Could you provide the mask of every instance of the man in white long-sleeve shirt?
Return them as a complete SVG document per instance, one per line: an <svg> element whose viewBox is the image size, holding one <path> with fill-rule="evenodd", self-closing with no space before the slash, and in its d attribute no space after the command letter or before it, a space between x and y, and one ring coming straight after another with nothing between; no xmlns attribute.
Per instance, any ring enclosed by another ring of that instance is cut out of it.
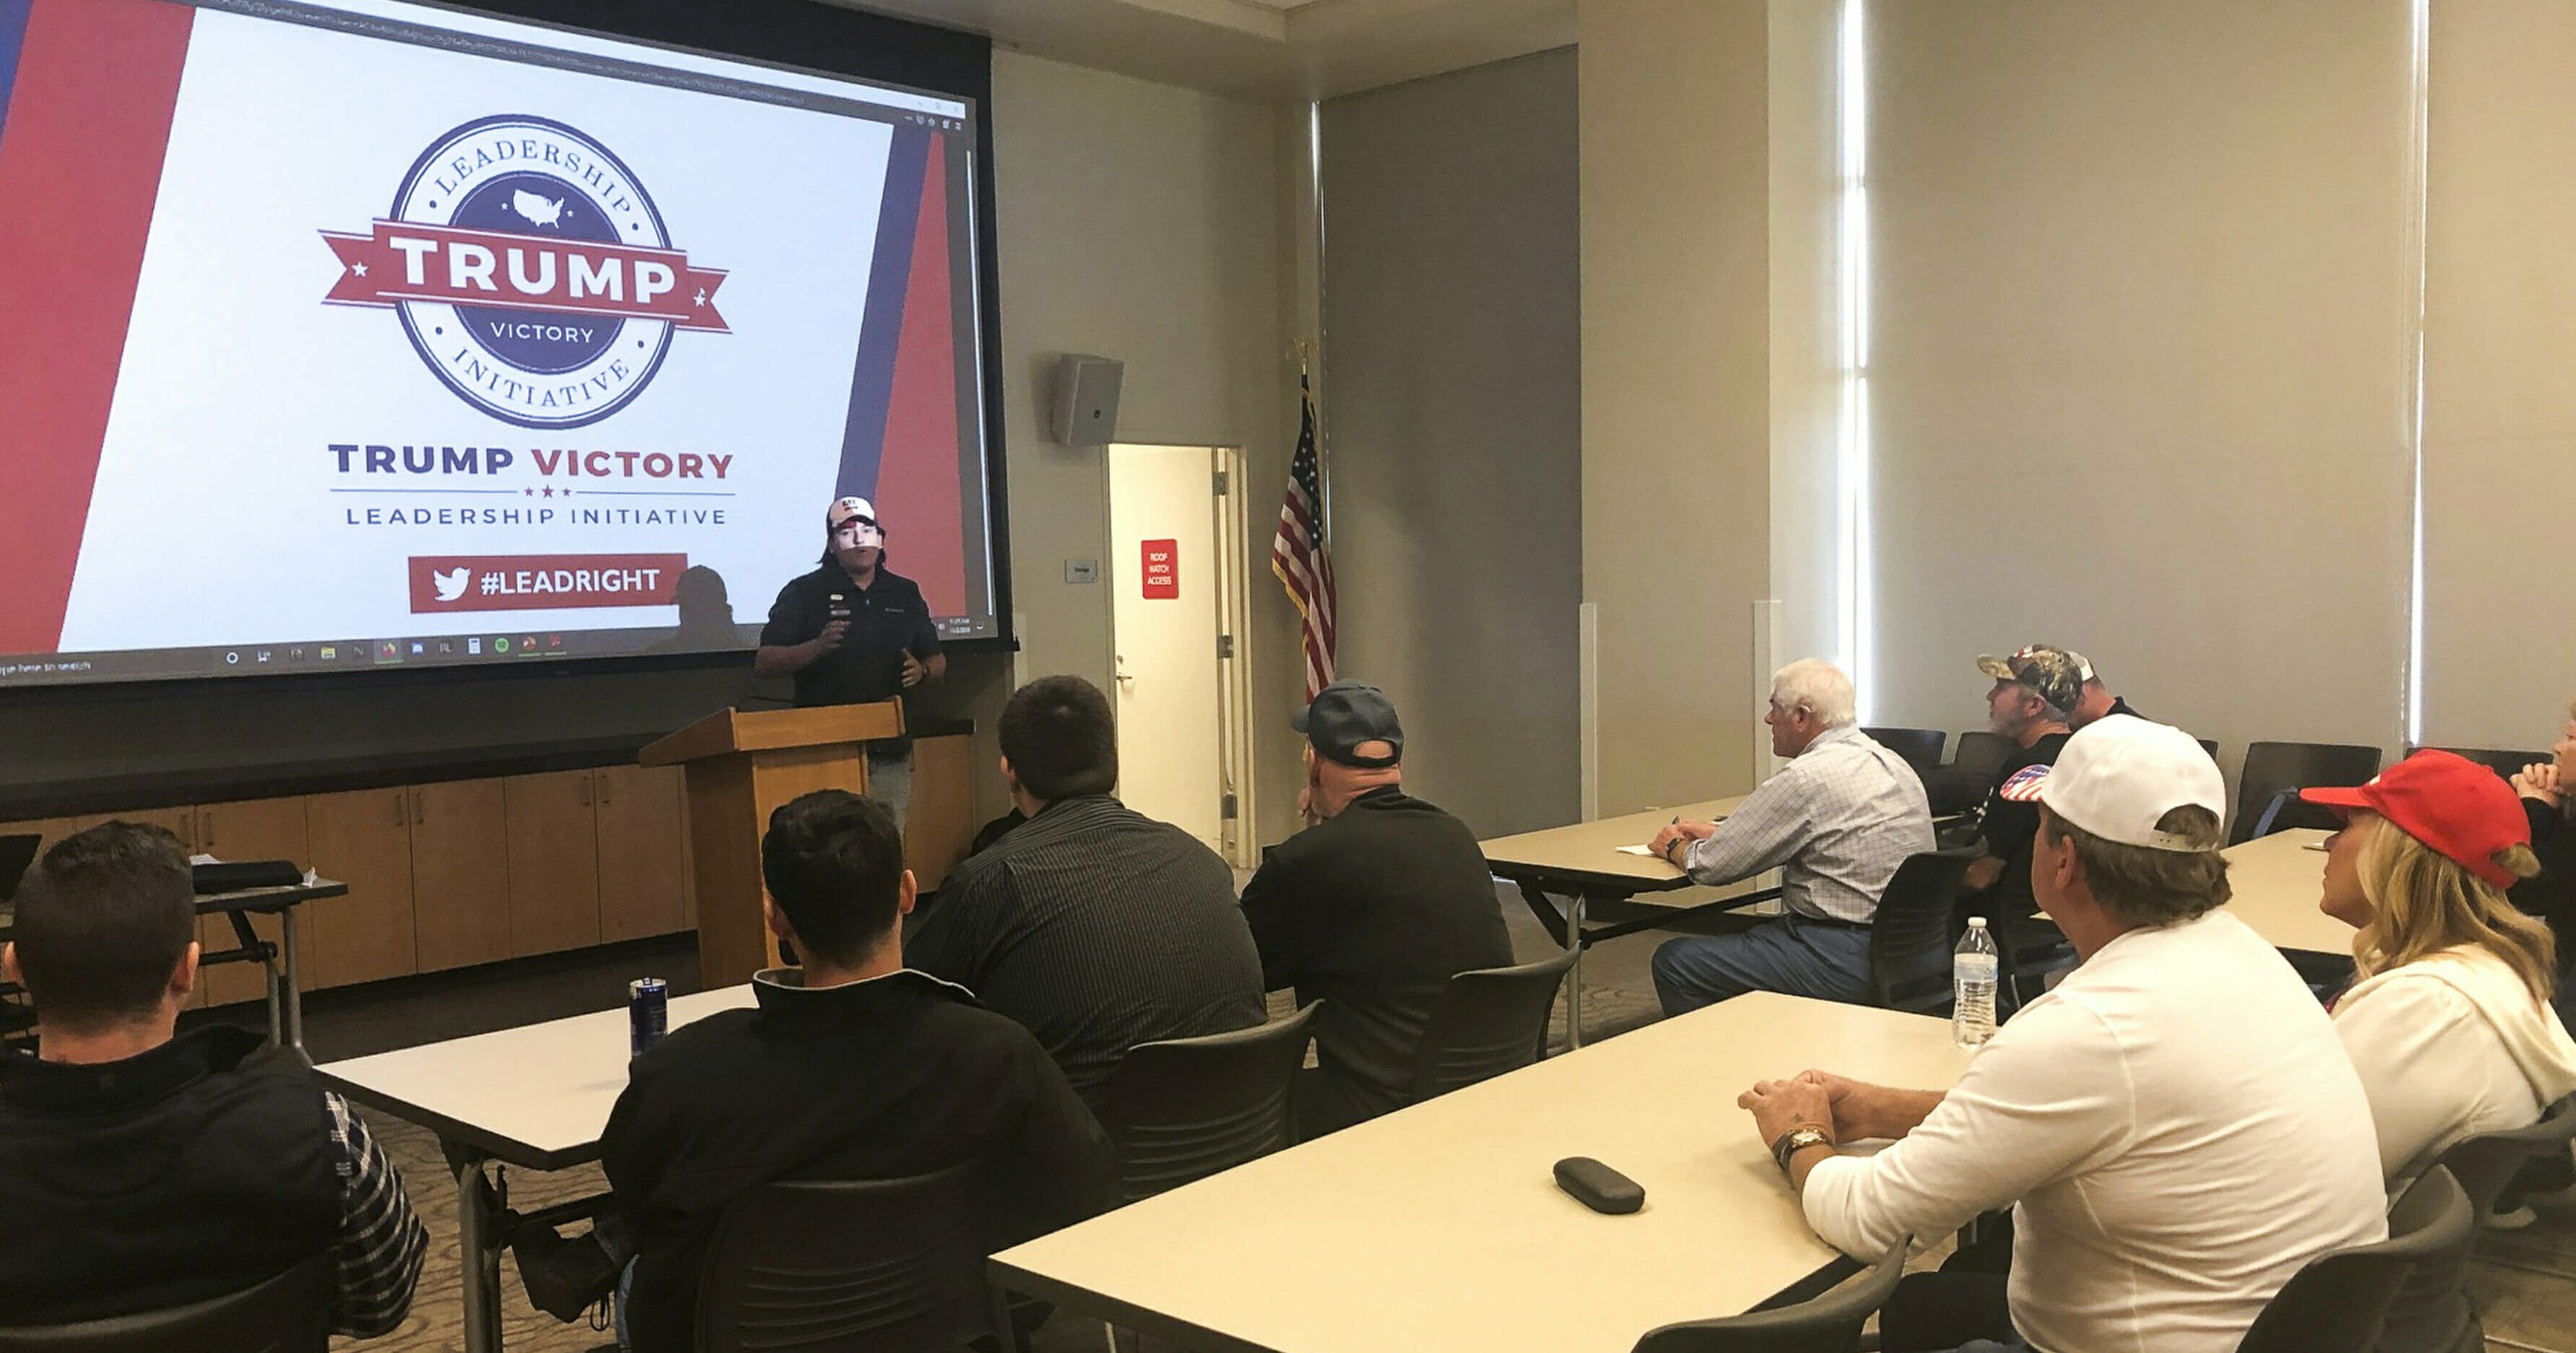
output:
<svg viewBox="0 0 2576 1353"><path fill-rule="evenodd" d="M2081 954L2084 963L1996 1033L1948 1095L1864 1085L1819 1072L1757 1085L1743 1096L1820 1236L1852 1255L1877 1255L1901 1235L1932 1242L1985 1211L2013 1203L2016 1236L2006 1294L2011 1328L1978 1330L1966 1349L2034 1349L2046 1353L2230 1353L2265 1303L2310 1258L2385 1237L2384 1200L2367 1098L2324 1013L2280 955L2220 906L2229 895L2219 844L2224 790L2216 767L2186 733L2129 716L2110 716L2075 734L2042 786L2033 873L2038 898ZM1952 1345L1971 1335L1951 1330L1934 1340L1899 1327L1892 1308L1885 1346L1892 1352ZM1877 1156L1836 1155L1836 1141L1897 1138Z"/></svg>
<svg viewBox="0 0 2576 1353"><path fill-rule="evenodd" d="M1663 1011L1672 1016L1757 989L1860 1003L1870 1001L1870 928L1884 887L1907 856L1936 848L1926 793L1915 771L1901 758L1854 727L1854 694L1849 677L1823 660L1805 658L1776 672L1766 716L1774 752L1791 763L1756 789L1724 822L1676 822L1658 835L1649 847L1703 885L1720 885L1780 867L1783 915L1739 933L1668 940L1654 954L1650 967Z"/></svg>

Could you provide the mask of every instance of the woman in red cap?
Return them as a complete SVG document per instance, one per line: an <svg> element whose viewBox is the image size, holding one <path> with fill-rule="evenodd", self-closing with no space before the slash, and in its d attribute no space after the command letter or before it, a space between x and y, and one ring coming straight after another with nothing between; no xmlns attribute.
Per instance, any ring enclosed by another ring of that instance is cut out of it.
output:
<svg viewBox="0 0 2576 1353"><path fill-rule="evenodd" d="M2334 1005L2335 1025L2370 1098L2386 1175L2396 1185L2412 1179L2461 1137L2531 1125L2548 1105L2576 1090L2576 1045L2549 1004L2558 967L2549 930L2511 905L2504 890L2537 872L2527 821L2513 790L2491 770L2449 752L2421 750L2362 787L2303 789L2301 798L2336 809L2346 822L2329 846L2321 908L2358 929L2354 949L2358 979Z"/></svg>

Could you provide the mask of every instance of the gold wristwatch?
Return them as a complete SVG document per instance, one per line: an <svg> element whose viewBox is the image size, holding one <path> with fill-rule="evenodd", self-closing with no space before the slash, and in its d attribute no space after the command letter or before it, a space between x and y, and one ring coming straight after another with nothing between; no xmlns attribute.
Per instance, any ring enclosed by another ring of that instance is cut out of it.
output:
<svg viewBox="0 0 2576 1353"><path fill-rule="evenodd" d="M1785 1175L1789 1170L1791 1160L1798 1151L1814 1145L1835 1146L1834 1138L1824 1129L1811 1125L1801 1125L1783 1133L1772 1145L1771 1149L1776 1163Z"/></svg>

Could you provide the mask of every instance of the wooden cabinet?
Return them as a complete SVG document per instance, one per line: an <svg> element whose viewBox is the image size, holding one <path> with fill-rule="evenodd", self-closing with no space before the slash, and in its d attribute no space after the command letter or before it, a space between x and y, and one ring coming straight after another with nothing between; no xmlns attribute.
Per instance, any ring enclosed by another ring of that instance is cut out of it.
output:
<svg viewBox="0 0 2576 1353"><path fill-rule="evenodd" d="M914 747L913 792L905 826L906 860L923 892L935 890L966 855L976 829L971 785L972 738L951 736L916 740Z"/></svg>
<svg viewBox="0 0 2576 1353"><path fill-rule="evenodd" d="M287 860L302 865L311 858L305 801L301 797L244 801L199 806L195 811L195 850L226 861ZM200 984L209 1005L266 1000L267 990L263 968L252 963L230 963L205 969ZM239 942L229 916L218 914L200 918L200 942L209 952L236 947ZM257 936L273 944L280 939L281 919L272 915L248 917ZM312 913L298 917L300 930Z"/></svg>
<svg viewBox="0 0 2576 1353"><path fill-rule="evenodd" d="M673 933L684 929L684 893L690 868L684 839L681 770L676 767L649 768L630 766L604 768L594 773L596 784L598 939L611 942Z"/></svg>
<svg viewBox="0 0 2576 1353"><path fill-rule="evenodd" d="M416 948L410 797L406 790L391 788L311 796L306 802L311 868L349 885L349 895L308 905L299 918L305 986L314 989L413 974L420 967Z"/></svg>
<svg viewBox="0 0 2576 1353"><path fill-rule="evenodd" d="M507 839L504 782L489 778L426 784L409 789L415 937L419 970L432 971L508 958L512 952L508 852L495 847Z"/></svg>
<svg viewBox="0 0 2576 1353"><path fill-rule="evenodd" d="M596 818L596 772L586 770L511 777L502 782L505 790L509 907L510 951L514 956L545 953L598 944L600 940L600 871Z"/></svg>
<svg viewBox="0 0 2576 1353"><path fill-rule="evenodd" d="M78 829L72 817L58 817L0 823L0 835L36 834L40 839L36 854L38 858L55 844Z"/></svg>

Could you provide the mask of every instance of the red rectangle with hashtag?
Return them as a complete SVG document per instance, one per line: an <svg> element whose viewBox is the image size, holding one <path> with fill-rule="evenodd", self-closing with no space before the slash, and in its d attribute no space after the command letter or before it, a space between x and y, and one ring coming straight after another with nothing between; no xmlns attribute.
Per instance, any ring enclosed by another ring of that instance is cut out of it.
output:
<svg viewBox="0 0 2576 1353"><path fill-rule="evenodd" d="M409 558L410 611L414 614L672 605L678 576L688 567L686 554L585 554L522 556L421 556Z"/></svg>

